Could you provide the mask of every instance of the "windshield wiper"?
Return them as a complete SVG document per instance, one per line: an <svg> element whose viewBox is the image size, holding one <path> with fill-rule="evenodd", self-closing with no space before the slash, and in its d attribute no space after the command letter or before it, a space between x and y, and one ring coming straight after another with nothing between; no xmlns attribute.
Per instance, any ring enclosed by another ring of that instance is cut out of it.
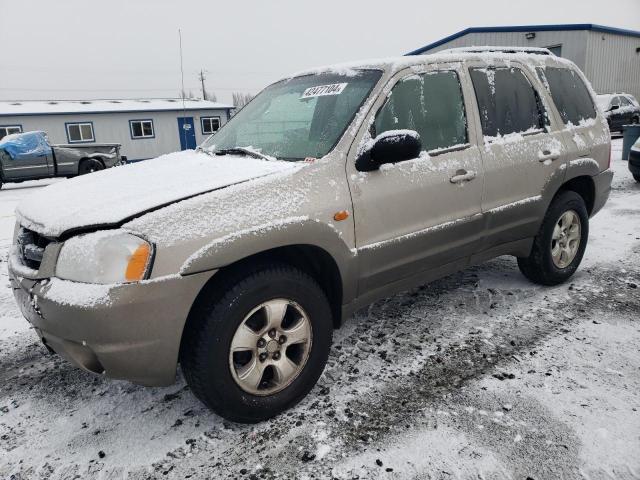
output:
<svg viewBox="0 0 640 480"><path fill-rule="evenodd" d="M247 147L233 147L235 148L230 148L218 150L214 152L216 155L237 154L242 154L257 158L271 161L273 158Z"/></svg>

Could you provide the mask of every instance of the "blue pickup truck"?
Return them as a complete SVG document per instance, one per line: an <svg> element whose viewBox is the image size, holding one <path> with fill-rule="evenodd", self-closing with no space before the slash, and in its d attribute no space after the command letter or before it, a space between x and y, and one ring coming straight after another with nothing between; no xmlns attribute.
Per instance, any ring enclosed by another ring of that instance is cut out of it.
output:
<svg viewBox="0 0 640 480"><path fill-rule="evenodd" d="M55 177L71 177L109 168L121 164L120 144L101 144L79 145L68 144L50 145L45 132L38 131L7 135L0 140L0 189L4 183Z"/></svg>

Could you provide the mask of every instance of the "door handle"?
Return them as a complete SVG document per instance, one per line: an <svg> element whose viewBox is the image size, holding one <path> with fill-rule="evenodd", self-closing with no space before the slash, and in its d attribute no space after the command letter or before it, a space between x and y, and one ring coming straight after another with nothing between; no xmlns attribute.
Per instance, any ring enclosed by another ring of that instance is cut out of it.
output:
<svg viewBox="0 0 640 480"><path fill-rule="evenodd" d="M450 182L453 183L462 183L466 181L470 181L474 179L476 176L476 172L472 171L467 171L463 169L459 169L461 170L456 171L456 175L455 175L450 178Z"/></svg>
<svg viewBox="0 0 640 480"><path fill-rule="evenodd" d="M538 158L540 162L544 162L547 160L556 161L560 156L561 155L557 152L553 152L549 150L538 151Z"/></svg>

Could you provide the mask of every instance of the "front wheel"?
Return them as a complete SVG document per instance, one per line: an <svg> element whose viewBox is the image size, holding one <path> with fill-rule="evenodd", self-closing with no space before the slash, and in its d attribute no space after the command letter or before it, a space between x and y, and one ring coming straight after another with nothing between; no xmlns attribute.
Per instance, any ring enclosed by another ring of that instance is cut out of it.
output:
<svg viewBox="0 0 640 480"><path fill-rule="evenodd" d="M565 281L575 273L583 257L588 237L588 213L583 198L578 194L572 191L563 191L556 195L548 209L538 233L535 238L530 256L518 258L518 265L521 271L529 280L542 285L556 285Z"/></svg>
<svg viewBox="0 0 640 480"><path fill-rule="evenodd" d="M636 182L640 182L640 174L633 174L633 178L634 178Z"/></svg>
<svg viewBox="0 0 640 480"><path fill-rule="evenodd" d="M210 301L206 289L191 314L184 335L181 352L181 364L186 380L194 394L214 411L229 420L248 423L258 422L274 416L297 403L313 388L324 368L330 349L333 325L331 309L325 294L315 280L305 273L289 265L266 265L252 270L234 279L222 293L217 295L212 291Z"/></svg>

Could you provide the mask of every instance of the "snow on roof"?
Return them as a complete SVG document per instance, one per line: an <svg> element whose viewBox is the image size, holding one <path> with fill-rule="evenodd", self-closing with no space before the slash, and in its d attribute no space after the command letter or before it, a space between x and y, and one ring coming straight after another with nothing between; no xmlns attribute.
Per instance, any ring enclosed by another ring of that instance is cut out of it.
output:
<svg viewBox="0 0 640 480"><path fill-rule="evenodd" d="M165 99L108 99L86 100L14 101L0 101L0 116L19 115L50 114L81 113L133 112L166 111L219 109L228 109L235 108L233 105L204 100L190 99L184 101L184 108L181 98L167 98Z"/></svg>
<svg viewBox="0 0 640 480"><path fill-rule="evenodd" d="M569 66L574 64L570 60L552 55L548 55L549 51L543 48L503 47L487 46L481 46L468 49L464 48L445 50L440 52L361 60L317 67L301 71L287 77L288 78L305 75L327 73L334 73L348 76L357 74L358 70L369 69L381 69L393 72L403 68L435 63L456 62L467 60L478 60L490 63L496 61L511 61L516 60L538 66L557 65L559 64Z"/></svg>

